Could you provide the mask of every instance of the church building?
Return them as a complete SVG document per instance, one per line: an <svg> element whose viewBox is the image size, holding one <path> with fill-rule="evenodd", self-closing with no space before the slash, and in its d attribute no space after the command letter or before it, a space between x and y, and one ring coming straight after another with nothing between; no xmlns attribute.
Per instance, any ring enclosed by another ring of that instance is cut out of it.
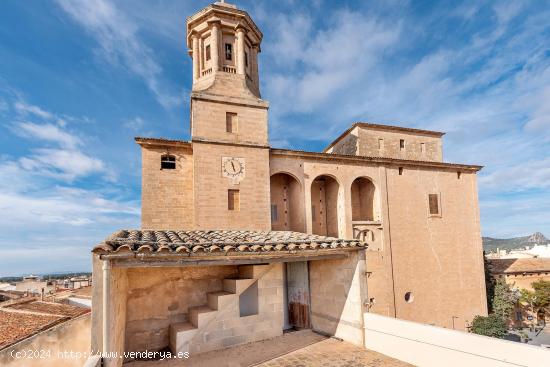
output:
<svg viewBox="0 0 550 367"><path fill-rule="evenodd" d="M193 84L190 99L191 140L137 137L142 159L142 229L119 230L93 249L94 280L92 342L93 350L114 351L170 350L195 354L280 335L288 328L308 328L364 346L363 314L367 312L465 331L475 316L487 314L476 175L481 166L443 162L442 132L356 121L320 153L271 147L268 135L268 101L261 99L259 57L263 35L248 13L230 4L217 2L187 18L187 45L192 61ZM119 365L122 361L112 360L107 365Z"/></svg>

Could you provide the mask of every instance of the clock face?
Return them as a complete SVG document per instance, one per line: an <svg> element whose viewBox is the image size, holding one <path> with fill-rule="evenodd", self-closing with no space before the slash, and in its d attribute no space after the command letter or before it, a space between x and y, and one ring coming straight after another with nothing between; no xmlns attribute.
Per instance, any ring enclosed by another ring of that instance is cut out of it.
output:
<svg viewBox="0 0 550 367"><path fill-rule="evenodd" d="M222 157L222 172L224 177L235 178L243 178L244 172L245 167L243 158L227 157Z"/></svg>

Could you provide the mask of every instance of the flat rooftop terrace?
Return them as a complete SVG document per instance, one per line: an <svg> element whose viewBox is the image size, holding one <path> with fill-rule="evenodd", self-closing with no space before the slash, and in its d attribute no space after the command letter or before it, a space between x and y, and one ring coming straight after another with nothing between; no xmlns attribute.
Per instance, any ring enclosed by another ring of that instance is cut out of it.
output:
<svg viewBox="0 0 550 367"><path fill-rule="evenodd" d="M205 353L185 359L178 359L159 361L135 361L124 364L125 367L241 367L249 366L278 367L296 366L309 367L325 366L336 367L361 367L365 366L378 367L408 367L412 365L386 356L376 352L364 349L342 341L317 334L310 330L303 330L286 333L279 337Z"/></svg>

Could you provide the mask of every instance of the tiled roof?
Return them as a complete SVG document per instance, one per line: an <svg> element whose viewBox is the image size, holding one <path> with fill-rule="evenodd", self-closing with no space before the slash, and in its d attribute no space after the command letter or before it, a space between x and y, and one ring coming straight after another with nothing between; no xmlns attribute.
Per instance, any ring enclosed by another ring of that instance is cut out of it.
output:
<svg viewBox="0 0 550 367"><path fill-rule="evenodd" d="M254 252L285 251L298 251L345 248L363 248L367 246L356 240L347 240L329 237L286 231L255 231L233 230L197 230L193 231L147 230L119 230L93 249L94 253L106 253L124 251L128 251L144 253L151 252L200 253Z"/></svg>
<svg viewBox="0 0 550 367"><path fill-rule="evenodd" d="M90 310L86 308L65 304L50 302L36 301L34 302L23 303L6 306L5 308L27 311L45 313L55 315L71 317L77 317L84 314L89 312Z"/></svg>
<svg viewBox="0 0 550 367"><path fill-rule="evenodd" d="M46 329L58 323L64 319L60 316L29 313L10 312L0 309L0 331L0 350L38 332Z"/></svg>
<svg viewBox="0 0 550 367"><path fill-rule="evenodd" d="M519 259L490 259L491 271L495 274L525 273L542 272L550 272L550 258L523 258Z"/></svg>
<svg viewBox="0 0 550 367"><path fill-rule="evenodd" d="M19 300L15 303L0 307L0 350L47 329L71 319L89 313L91 309L70 305L51 302L37 301L33 298L26 300Z"/></svg>

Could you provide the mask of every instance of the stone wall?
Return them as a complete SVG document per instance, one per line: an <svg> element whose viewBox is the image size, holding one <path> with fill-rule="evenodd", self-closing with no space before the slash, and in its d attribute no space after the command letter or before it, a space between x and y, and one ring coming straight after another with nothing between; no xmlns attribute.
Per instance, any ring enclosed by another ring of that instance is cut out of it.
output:
<svg viewBox="0 0 550 367"><path fill-rule="evenodd" d="M239 272L241 278L257 278L258 304L257 314L243 316L239 316L239 291L233 296L221 304L205 326L199 325L198 331L190 342L190 351L191 355L224 348L230 346L262 340L282 335L284 322L283 317L283 271L284 267L282 263L254 266L245 266L247 274L243 274L243 266ZM205 295L206 289L200 289Z"/></svg>
<svg viewBox="0 0 550 367"><path fill-rule="evenodd" d="M298 179L303 188L307 232L312 233L312 202L319 199L312 197L311 188L314 180L321 175L332 176L339 183L339 193L337 199L339 237L353 238L352 204L351 185L357 177L367 177L374 185L374 217L381 222L372 225L377 228L374 233L376 246L371 246L367 252L367 262L369 298L373 298L371 312L448 327L462 329L478 314L486 314L485 290L476 177L475 173L464 171L459 175L451 168L434 168L406 165L399 176L399 166L384 166L367 162L360 163L342 162L338 160L293 157L272 153L270 163L271 175L285 171ZM441 215L429 216L428 195L433 193L440 195ZM413 300L407 303L404 297L407 292L412 292Z"/></svg>
<svg viewBox="0 0 550 367"><path fill-rule="evenodd" d="M404 159L441 162L443 160L442 153L442 145L441 138L422 134L391 131L386 131L375 129L371 129L364 127L359 127L357 143L358 143L357 155L364 156L374 156ZM404 148L400 149L400 140L404 140ZM422 152L422 143L424 148Z"/></svg>
<svg viewBox="0 0 550 367"><path fill-rule="evenodd" d="M200 266L195 267L167 268L137 268L128 270L128 290L126 328L126 351L161 350L169 345L169 326L173 323L187 321L188 308L207 304L207 292L222 291L222 279L237 276L237 268L233 266Z"/></svg>
<svg viewBox="0 0 550 367"><path fill-rule="evenodd" d="M267 108L261 105L257 106L252 105L258 103L253 99L250 100L251 105L239 103L231 103L229 96L225 100L217 101L213 100L193 99L192 104L192 129L191 131L193 139L202 139L233 143L247 143L267 146L268 142ZM226 132L226 113L237 113L237 127L236 132L230 133ZM228 88L232 88L234 81L227 79ZM217 79L218 86L223 83L224 79ZM229 78L233 78L233 76L223 76Z"/></svg>
<svg viewBox="0 0 550 367"><path fill-rule="evenodd" d="M312 329L335 336L356 345L362 346L364 342L363 337L363 301L366 297L365 266L365 251L352 252L348 259L310 261L309 265Z"/></svg>
<svg viewBox="0 0 550 367"><path fill-rule="evenodd" d="M271 230L270 210L269 167L269 150L260 148L202 143L194 143L193 149L194 153L195 173L194 185L195 203L195 229L232 229ZM244 159L245 169L245 176L240 182L222 175L222 157L235 157ZM228 210L228 189L239 190L240 206L239 210Z"/></svg>
<svg viewBox="0 0 550 367"><path fill-rule="evenodd" d="M486 299L476 179L476 175L472 173L462 173L459 178L456 171L433 170L425 168L405 168L400 176L397 167L387 169L387 222L392 226L386 242L391 248L391 255L393 268L396 315L399 318L462 330L471 322L474 316L486 314ZM433 216L429 214L428 194L438 194L440 202L440 215ZM405 299L406 292L412 292L413 298L408 303Z"/></svg>
<svg viewBox="0 0 550 367"><path fill-rule="evenodd" d="M180 147L170 146L166 147L142 146L142 213L141 220L143 229L192 229L194 221L193 168L193 157L192 150L188 147ZM176 157L176 169L161 169L161 156L167 153Z"/></svg>

